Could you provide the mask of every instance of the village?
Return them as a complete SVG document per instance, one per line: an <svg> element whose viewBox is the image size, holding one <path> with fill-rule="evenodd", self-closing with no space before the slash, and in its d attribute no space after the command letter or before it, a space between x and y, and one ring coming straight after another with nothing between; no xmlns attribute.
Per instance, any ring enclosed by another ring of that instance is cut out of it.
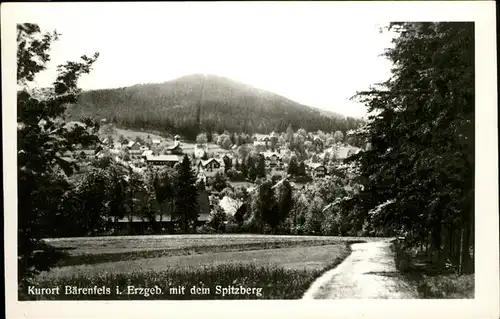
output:
<svg viewBox="0 0 500 319"><path fill-rule="evenodd" d="M484 85L476 92L478 78L485 76L484 65L492 51L474 49L478 39L493 40L485 34L487 19L442 20L435 14L436 22L404 22L409 14L384 16L388 6L363 9L330 5L251 7L219 4L212 10L206 6L128 6L122 3L119 8L88 5L43 10L40 6L7 13L11 36L17 30L17 53L5 68L16 92L7 99L4 162L15 164L4 166L5 212L7 262L12 317L36 317L42 309L38 305L28 312L25 306L44 300L73 300L69 315L95 309L96 317L112 314L90 306L94 301L185 300L297 300L326 299L369 300L454 299L465 305L485 294L474 272L493 273L475 258L475 252L496 240L477 235L494 234L499 211L488 208L499 201L483 191L495 189L494 143L480 134L496 127L492 116L483 121L484 113L494 114L495 104L481 101L480 114L475 112L477 95L486 93ZM260 294L219 294L217 289L262 290ZM147 317L147 307L128 307L127 316ZM459 17L462 10L453 11L440 4L439 9ZM287 307L282 317L292 317L298 310ZM488 298L478 313L488 316ZM198 316L208 316L207 310L194 306ZM354 302L352 311L368 311ZM228 316L241 315L216 306ZM430 10L404 5L413 12ZM323 317L333 312L321 306ZM79 300L85 301L81 309L74 308ZM474 313L459 308L456 314ZM499 294L490 294L495 302Z"/></svg>
<svg viewBox="0 0 500 319"><path fill-rule="evenodd" d="M265 179L272 180L275 186L287 179L296 190L303 189L308 183L326 178L334 174L346 158L364 149L347 143L356 132L348 131L345 135L340 131L329 134L320 131L315 134L299 129L295 134L273 132L269 134L256 134L233 138L229 132L212 136L212 141L208 142L205 133L200 134L196 142L183 140L180 135L164 137L157 135L133 138L121 136L113 138L110 134L100 134L99 141L95 147L85 149L76 147L75 151L62 154L66 160L81 163L87 163L104 158L109 158L139 174L143 174L149 169L173 168L183 160L184 156L188 156L197 181L201 181L206 185L216 177L224 178L230 185L250 193L256 189L261 179L245 177L252 175L241 173L250 157L257 158L256 162L263 158ZM200 210L198 225L203 225L210 220L217 205L229 216L234 216L243 206L244 200L217 191L204 189L198 191L198 203ZM126 216L117 221L123 230L133 226L134 232L143 233L146 221L143 216ZM171 213L158 214L155 219L167 230L172 226ZM370 145L363 145L365 149Z"/></svg>

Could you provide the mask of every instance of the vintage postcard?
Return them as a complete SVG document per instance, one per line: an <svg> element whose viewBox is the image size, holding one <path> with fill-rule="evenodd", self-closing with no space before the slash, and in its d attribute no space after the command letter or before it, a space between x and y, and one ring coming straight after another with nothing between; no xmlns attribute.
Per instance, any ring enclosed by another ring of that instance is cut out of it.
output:
<svg viewBox="0 0 500 319"><path fill-rule="evenodd" d="M2 44L4 200L7 317L12 318L61 317L235 317L417 317L437 315L464 318L498 318L498 191L497 118L494 2L323 2L29 3L2 4Z"/></svg>

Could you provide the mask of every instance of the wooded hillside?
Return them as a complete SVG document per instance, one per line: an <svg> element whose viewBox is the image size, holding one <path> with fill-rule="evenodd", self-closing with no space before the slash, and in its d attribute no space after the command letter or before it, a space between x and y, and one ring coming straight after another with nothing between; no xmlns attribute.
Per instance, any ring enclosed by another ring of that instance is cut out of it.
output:
<svg viewBox="0 0 500 319"><path fill-rule="evenodd" d="M255 88L226 78L210 75L206 76L195 74L158 84L142 84L124 88L87 91L82 93L77 103L68 108L67 114L71 120L89 116L99 119L105 118L119 125L139 129L153 129L173 133L179 133L192 140L198 132L210 131L222 133L225 129L231 132L260 133L269 133L273 131L285 131L290 123L294 129L303 128L309 131L322 130L328 132L339 130L345 132L358 126L361 120L352 118L346 118L339 114L327 112L300 104L273 93Z"/></svg>

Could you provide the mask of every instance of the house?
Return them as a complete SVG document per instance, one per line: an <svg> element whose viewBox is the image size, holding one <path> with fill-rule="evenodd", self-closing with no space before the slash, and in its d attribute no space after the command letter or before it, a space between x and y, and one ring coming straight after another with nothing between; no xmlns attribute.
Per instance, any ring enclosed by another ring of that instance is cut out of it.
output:
<svg viewBox="0 0 500 319"><path fill-rule="evenodd" d="M182 156L176 155L160 155L156 156L150 155L146 155L146 162L150 165L161 166L165 166L174 167L174 165L181 162L182 160Z"/></svg>
<svg viewBox="0 0 500 319"><path fill-rule="evenodd" d="M282 158L280 154L276 152L263 152L259 154L264 157L266 164L266 166L270 168L278 167L282 167Z"/></svg>
<svg viewBox="0 0 500 319"><path fill-rule="evenodd" d="M339 146L335 148L333 148L333 153L334 159L339 160L343 160L351 156L351 155L359 153L360 149L356 147L350 146Z"/></svg>
<svg viewBox="0 0 500 319"><path fill-rule="evenodd" d="M84 159L90 159L97 158L96 153L96 151L92 149L84 149L76 151L73 154L74 157Z"/></svg>
<svg viewBox="0 0 500 319"><path fill-rule="evenodd" d="M153 155L153 151L151 150L146 150L142 153L141 157L145 160L147 159L147 156L151 156Z"/></svg>
<svg viewBox="0 0 500 319"><path fill-rule="evenodd" d="M175 140L174 145L167 147L165 151L167 155L168 154L179 154L177 155L183 154L182 150L180 146L180 142Z"/></svg>
<svg viewBox="0 0 500 319"><path fill-rule="evenodd" d="M161 144L161 140L159 139L152 139L151 144L154 146L159 146Z"/></svg>
<svg viewBox="0 0 500 319"><path fill-rule="evenodd" d="M199 181L200 181L204 183L206 186L207 181L207 177L205 173L203 171L199 171L196 176L197 183Z"/></svg>
<svg viewBox="0 0 500 319"><path fill-rule="evenodd" d="M271 140L269 135L261 134L254 134L253 138L254 144L254 146L261 145L265 145L266 148L270 141Z"/></svg>
<svg viewBox="0 0 500 319"><path fill-rule="evenodd" d="M141 159L144 152L145 151L143 151L139 149L130 149L129 151L129 155L131 159Z"/></svg>
<svg viewBox="0 0 500 319"><path fill-rule="evenodd" d="M310 172L312 176L317 177L323 177L326 175L327 171L326 167L320 163L308 163L307 166L307 168Z"/></svg>
<svg viewBox="0 0 500 319"><path fill-rule="evenodd" d="M207 160L200 160L197 165L198 172L206 172L223 171L225 166L223 162L218 160L214 158L211 158Z"/></svg>
<svg viewBox="0 0 500 319"><path fill-rule="evenodd" d="M130 141L127 145L127 148L130 150L140 150L140 145L141 147L140 143L134 141Z"/></svg>

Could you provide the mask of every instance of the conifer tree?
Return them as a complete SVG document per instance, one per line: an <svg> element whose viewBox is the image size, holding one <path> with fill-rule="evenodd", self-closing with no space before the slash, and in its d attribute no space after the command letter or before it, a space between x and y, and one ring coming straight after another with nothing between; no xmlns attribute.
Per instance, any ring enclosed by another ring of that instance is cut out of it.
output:
<svg viewBox="0 0 500 319"><path fill-rule="evenodd" d="M194 173L191 168L191 163L189 158L186 154L177 169L177 175L175 183L176 198L175 203L174 219L178 222L180 227L182 227L184 233L188 233L191 226L194 226L197 221L199 216L198 197L198 193L196 185L196 178Z"/></svg>
<svg viewBox="0 0 500 319"><path fill-rule="evenodd" d="M260 155L259 158L256 170L257 170L257 177L261 178L265 178L266 176L266 169L264 156Z"/></svg>
<svg viewBox="0 0 500 319"><path fill-rule="evenodd" d="M381 85L358 95L376 115L370 117L365 136L371 145L370 149L352 157L351 161L359 163L360 172L364 179L362 192L351 200L347 206L352 205L373 225L396 234L406 235L410 244L432 243L428 252L434 261L442 263L448 258L462 271L471 271L473 264L470 248L474 237L474 119L475 110L474 89L474 23L445 22L441 23L395 23L389 26L400 34L394 39L394 47L386 51L385 55L394 65L392 77Z"/></svg>

